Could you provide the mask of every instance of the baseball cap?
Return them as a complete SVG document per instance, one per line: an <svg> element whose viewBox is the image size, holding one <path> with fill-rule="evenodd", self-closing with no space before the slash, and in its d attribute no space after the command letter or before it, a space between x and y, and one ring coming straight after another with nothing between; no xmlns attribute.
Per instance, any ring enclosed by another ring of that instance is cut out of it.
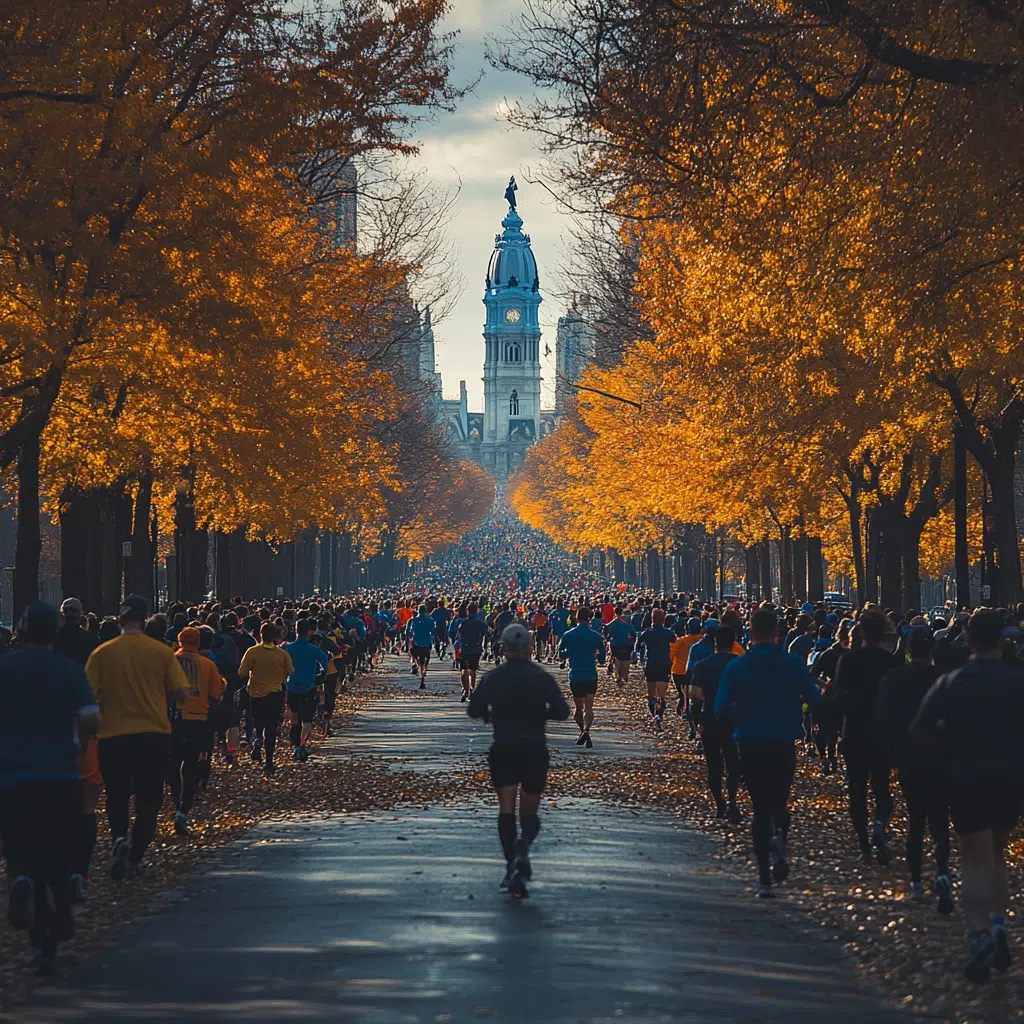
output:
<svg viewBox="0 0 1024 1024"><path fill-rule="evenodd" d="M529 650L529 633L523 625L514 623L505 628L501 635L501 641L502 647L506 654L518 654Z"/></svg>
<svg viewBox="0 0 1024 1024"><path fill-rule="evenodd" d="M68 597L62 603L60 607L60 612L63 617L84 617L84 609L82 603L78 598L72 597Z"/></svg>
<svg viewBox="0 0 1024 1024"><path fill-rule="evenodd" d="M120 608L119 614L120 618L132 621L145 621L148 614L148 603L144 597L132 594L127 596Z"/></svg>

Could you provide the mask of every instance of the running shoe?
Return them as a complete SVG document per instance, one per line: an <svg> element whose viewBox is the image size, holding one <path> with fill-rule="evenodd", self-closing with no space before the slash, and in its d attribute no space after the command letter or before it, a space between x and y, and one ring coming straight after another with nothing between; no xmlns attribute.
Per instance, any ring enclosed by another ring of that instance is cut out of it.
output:
<svg viewBox="0 0 1024 1024"><path fill-rule="evenodd" d="M576 746L581 746L585 744L586 738L586 731L582 730L579 735L576 741Z"/></svg>
<svg viewBox="0 0 1024 1024"><path fill-rule="evenodd" d="M187 836L189 831L188 824L188 819L186 814L179 811L174 816L174 829L176 834L180 836Z"/></svg>
<svg viewBox="0 0 1024 1024"><path fill-rule="evenodd" d="M772 876L775 883L780 884L787 879L790 871L786 855L786 842L779 836L773 836L771 843Z"/></svg>
<svg viewBox="0 0 1024 1024"><path fill-rule="evenodd" d="M910 888L910 899L914 902L918 903L923 901L925 896L925 888L923 882L919 881L912 881Z"/></svg>
<svg viewBox="0 0 1024 1024"><path fill-rule="evenodd" d="M18 876L10 885L9 894L8 920L14 928L25 930L32 928L35 917L35 892L33 880L26 876Z"/></svg>
<svg viewBox="0 0 1024 1024"><path fill-rule="evenodd" d="M933 889L937 901L936 908L938 913L944 916L951 914L954 908L955 903L951 881L948 875L941 875L936 878Z"/></svg>
<svg viewBox="0 0 1024 1024"><path fill-rule="evenodd" d="M1004 972L1010 969L1013 965L1015 957L1009 943L1008 933L1005 926L998 926L993 928L993 939L996 949L991 965L998 971Z"/></svg>
<svg viewBox="0 0 1024 1024"><path fill-rule="evenodd" d="M508 863L504 877L499 884L499 891L507 893L510 888L511 882L514 872L514 868L512 863Z"/></svg>
<svg viewBox="0 0 1024 1024"><path fill-rule="evenodd" d="M468 695L469 694L464 691L461 696L460 702L465 703L468 699Z"/></svg>
<svg viewBox="0 0 1024 1024"><path fill-rule="evenodd" d="M767 899L774 898L774 893L771 885L762 883L757 886L756 895L758 899Z"/></svg>
<svg viewBox="0 0 1024 1024"><path fill-rule="evenodd" d="M126 876L131 849L128 840L123 837L114 842L113 859L109 871L110 878L114 881L122 881Z"/></svg>
<svg viewBox="0 0 1024 1024"><path fill-rule="evenodd" d="M997 952L997 948L992 936L985 932L980 935L971 937L969 954L964 966L964 973L966 978L974 984L984 984L988 982L995 957Z"/></svg>
<svg viewBox="0 0 1024 1024"><path fill-rule="evenodd" d="M307 762L309 758L309 751L307 746L304 745L299 748L300 752L298 760L303 763Z"/></svg>
<svg viewBox="0 0 1024 1024"><path fill-rule="evenodd" d="M532 878L532 867L529 857L529 845L525 839L521 837L517 839L515 846L515 855L513 863L513 870L525 881L530 881Z"/></svg>
<svg viewBox="0 0 1024 1024"><path fill-rule="evenodd" d="M262 759L262 750L260 742L257 741L253 744L250 756L254 762L260 762Z"/></svg>
<svg viewBox="0 0 1024 1024"><path fill-rule="evenodd" d="M586 749L593 749L593 742L592 742L589 730L585 731L585 745L584 743Z"/></svg>
<svg viewBox="0 0 1024 1024"><path fill-rule="evenodd" d="M529 895L525 883L525 881L519 873L513 869L512 875L509 882L508 893L515 899L526 899Z"/></svg>
<svg viewBox="0 0 1024 1024"><path fill-rule="evenodd" d="M731 803L728 808L728 820L730 824L737 825L741 824L744 819L743 814L735 803Z"/></svg>

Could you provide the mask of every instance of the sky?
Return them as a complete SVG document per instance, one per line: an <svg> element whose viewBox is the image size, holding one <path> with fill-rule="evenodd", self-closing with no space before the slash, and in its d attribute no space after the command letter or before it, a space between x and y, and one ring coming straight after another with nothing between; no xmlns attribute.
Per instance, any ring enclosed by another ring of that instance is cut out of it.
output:
<svg viewBox="0 0 1024 1024"><path fill-rule="evenodd" d="M565 312L555 290L555 277L570 221L540 184L528 184L540 168L541 155L535 140L527 133L511 128L499 113L504 102L532 96L532 84L525 77L491 68L484 57L487 37L505 37L512 20L523 8L522 0L453 0L444 27L459 32L453 64L453 84L463 85L484 76L453 114L444 114L419 128L420 151L412 166L423 169L440 187L461 188L447 229L464 286L453 311L436 329L436 369L441 373L445 397L458 397L460 379L466 379L471 411L482 411L483 305L484 276L494 240L507 209L503 196L510 175L516 175L518 208L538 263L543 301L540 311L543 350L546 342L552 355L542 359L543 407L553 407L555 330L558 318Z"/></svg>

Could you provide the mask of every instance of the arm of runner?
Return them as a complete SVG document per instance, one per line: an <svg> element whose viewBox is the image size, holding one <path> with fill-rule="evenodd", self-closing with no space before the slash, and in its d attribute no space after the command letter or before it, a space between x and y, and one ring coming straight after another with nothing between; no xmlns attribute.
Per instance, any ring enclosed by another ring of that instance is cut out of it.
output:
<svg viewBox="0 0 1024 1024"><path fill-rule="evenodd" d="M558 721L566 721L572 712L557 683L553 678L549 676L548 689L546 697L548 705L548 719Z"/></svg>
<svg viewBox="0 0 1024 1024"><path fill-rule="evenodd" d="M185 699L190 689L190 684L173 652L168 647L164 685L165 691L168 701L175 704Z"/></svg>

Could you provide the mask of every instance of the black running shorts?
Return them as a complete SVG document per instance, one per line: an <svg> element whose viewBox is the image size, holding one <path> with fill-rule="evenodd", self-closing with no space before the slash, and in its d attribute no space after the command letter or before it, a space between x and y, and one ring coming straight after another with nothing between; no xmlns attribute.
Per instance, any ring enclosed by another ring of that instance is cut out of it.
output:
<svg viewBox="0 0 1024 1024"><path fill-rule="evenodd" d="M525 792L535 794L541 793L545 790L549 760L547 748L543 743L495 744L490 747L489 757L492 785L495 790L514 785L521 785Z"/></svg>
<svg viewBox="0 0 1024 1024"><path fill-rule="evenodd" d="M479 668L482 652L480 651L462 651L460 660L462 669L477 671Z"/></svg>
<svg viewBox="0 0 1024 1024"><path fill-rule="evenodd" d="M289 711L300 715L301 722L305 724L312 723L317 705L317 694L315 688L311 690L298 693L289 691L287 695L287 704Z"/></svg>
<svg viewBox="0 0 1024 1024"><path fill-rule="evenodd" d="M950 809L953 826L958 835L968 835L989 829L1000 830L1013 830L1024 808L1024 792L1019 784L1003 777L976 781L968 785L952 784L950 792Z"/></svg>
<svg viewBox="0 0 1024 1024"><path fill-rule="evenodd" d="M579 698L596 695L598 683L596 679L592 680L587 680L570 682L570 690L574 698Z"/></svg>
<svg viewBox="0 0 1024 1024"><path fill-rule="evenodd" d="M655 665L647 664L644 669L645 678L648 683L667 683L671 677L670 667L666 665Z"/></svg>
<svg viewBox="0 0 1024 1024"><path fill-rule="evenodd" d="M633 648L627 645L616 645L611 647L611 654L614 659L620 661L628 661L632 658Z"/></svg>
<svg viewBox="0 0 1024 1024"><path fill-rule="evenodd" d="M418 662L429 662L431 653L433 648L431 646L423 647L413 645L411 649L412 658Z"/></svg>

